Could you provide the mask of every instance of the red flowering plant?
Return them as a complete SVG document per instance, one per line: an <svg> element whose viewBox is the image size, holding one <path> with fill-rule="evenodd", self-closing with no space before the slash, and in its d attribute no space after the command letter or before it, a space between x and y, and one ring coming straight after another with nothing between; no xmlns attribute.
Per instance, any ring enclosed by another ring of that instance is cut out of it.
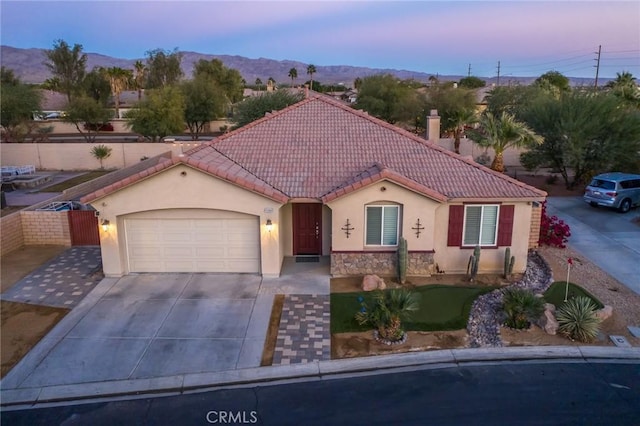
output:
<svg viewBox="0 0 640 426"><path fill-rule="evenodd" d="M542 245L542 244L565 249L568 239L571 235L570 226L553 214L553 216L548 216L546 210L546 200L542 204L541 220L540 229L539 244Z"/></svg>

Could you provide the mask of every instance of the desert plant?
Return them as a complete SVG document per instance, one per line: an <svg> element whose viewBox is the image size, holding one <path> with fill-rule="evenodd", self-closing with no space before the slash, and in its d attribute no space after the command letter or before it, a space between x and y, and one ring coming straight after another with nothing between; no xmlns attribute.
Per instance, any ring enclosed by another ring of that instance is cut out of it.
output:
<svg viewBox="0 0 640 426"><path fill-rule="evenodd" d="M97 145L92 148L90 152L91 152L92 156L100 161L100 168L104 170L103 164L103 160L111 156L112 148L101 144L102 145Z"/></svg>
<svg viewBox="0 0 640 426"><path fill-rule="evenodd" d="M398 277L401 284L403 284L406 282L406 278L408 263L408 248L407 241L404 237L400 237L398 243L398 247L397 251L398 255Z"/></svg>
<svg viewBox="0 0 640 426"><path fill-rule="evenodd" d="M361 301L361 309L355 316L357 322L361 325L371 325L377 330L380 338L391 341L396 341L401 340L404 335L404 331L402 328L402 321L409 319L413 311L417 311L419 307L418 299L416 294L406 289L393 289L386 291L378 291L375 295L373 301L373 306L369 307L365 301Z"/></svg>
<svg viewBox="0 0 640 426"><path fill-rule="evenodd" d="M561 333L574 340L578 340L582 342L590 342L594 340L599 331L600 325L600 321L596 314L596 307L592 300L585 296L580 296L570 299L557 310L556 315L559 324L558 331Z"/></svg>
<svg viewBox="0 0 640 426"><path fill-rule="evenodd" d="M480 246L476 246L472 255L470 256L467 269L467 274L471 280L469 281L474 281L477 274L479 265L481 250Z"/></svg>
<svg viewBox="0 0 640 426"><path fill-rule="evenodd" d="M510 253L510 249L508 246L505 251L504 264L503 273L504 271L504 278L507 279L511 276L515 262L515 256L511 256Z"/></svg>
<svg viewBox="0 0 640 426"><path fill-rule="evenodd" d="M518 329L524 329L529 327L530 323L538 319L544 311L544 302L543 298L537 297L529 290L518 288L510 288L505 291L503 301L503 310L506 315L505 325L511 328Z"/></svg>

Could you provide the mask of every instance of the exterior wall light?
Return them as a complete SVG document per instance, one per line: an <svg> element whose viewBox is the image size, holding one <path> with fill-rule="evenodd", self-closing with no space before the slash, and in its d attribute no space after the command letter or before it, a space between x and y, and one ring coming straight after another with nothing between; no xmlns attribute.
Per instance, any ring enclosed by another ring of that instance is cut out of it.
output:
<svg viewBox="0 0 640 426"><path fill-rule="evenodd" d="M266 224L266 230L271 233L273 226L271 219L267 219Z"/></svg>
<svg viewBox="0 0 640 426"><path fill-rule="evenodd" d="M105 219L103 219L101 223L102 229L105 232L107 232L109 228L110 223L109 220Z"/></svg>

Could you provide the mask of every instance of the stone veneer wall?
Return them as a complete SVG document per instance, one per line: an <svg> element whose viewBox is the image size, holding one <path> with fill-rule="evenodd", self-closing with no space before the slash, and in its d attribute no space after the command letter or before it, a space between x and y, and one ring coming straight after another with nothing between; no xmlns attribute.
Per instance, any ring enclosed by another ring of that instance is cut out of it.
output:
<svg viewBox="0 0 640 426"><path fill-rule="evenodd" d="M1 246L1 254L3 255L19 248L24 245L24 239L23 234L22 221L20 212L16 212L2 218L0 222Z"/></svg>
<svg viewBox="0 0 640 426"><path fill-rule="evenodd" d="M58 212L54 211L22 211L20 214L22 221L22 225L24 241L24 245L36 245L43 244L64 245L71 246L71 241L67 210Z"/></svg>
<svg viewBox="0 0 640 426"><path fill-rule="evenodd" d="M532 207L531 223L530 227L529 244L528 248L530 249L539 247L538 243L540 234L541 214L542 210L541 205Z"/></svg>
<svg viewBox="0 0 640 426"><path fill-rule="evenodd" d="M397 252L336 252L331 254L331 275L336 276L360 275L375 274L381 276L397 276ZM435 272L435 264L432 252L410 252L408 254L409 260L407 276L429 276Z"/></svg>

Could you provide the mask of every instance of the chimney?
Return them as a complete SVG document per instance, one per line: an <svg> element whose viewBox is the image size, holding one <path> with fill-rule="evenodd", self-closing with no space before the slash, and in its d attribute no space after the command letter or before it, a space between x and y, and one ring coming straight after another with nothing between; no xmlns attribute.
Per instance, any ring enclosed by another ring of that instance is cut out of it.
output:
<svg viewBox="0 0 640 426"><path fill-rule="evenodd" d="M436 109L434 109L430 111L430 114L426 118L426 135L427 140L432 141L430 142L438 143L440 136L440 118Z"/></svg>
<svg viewBox="0 0 640 426"><path fill-rule="evenodd" d="M305 84L305 99L309 98L309 84Z"/></svg>

